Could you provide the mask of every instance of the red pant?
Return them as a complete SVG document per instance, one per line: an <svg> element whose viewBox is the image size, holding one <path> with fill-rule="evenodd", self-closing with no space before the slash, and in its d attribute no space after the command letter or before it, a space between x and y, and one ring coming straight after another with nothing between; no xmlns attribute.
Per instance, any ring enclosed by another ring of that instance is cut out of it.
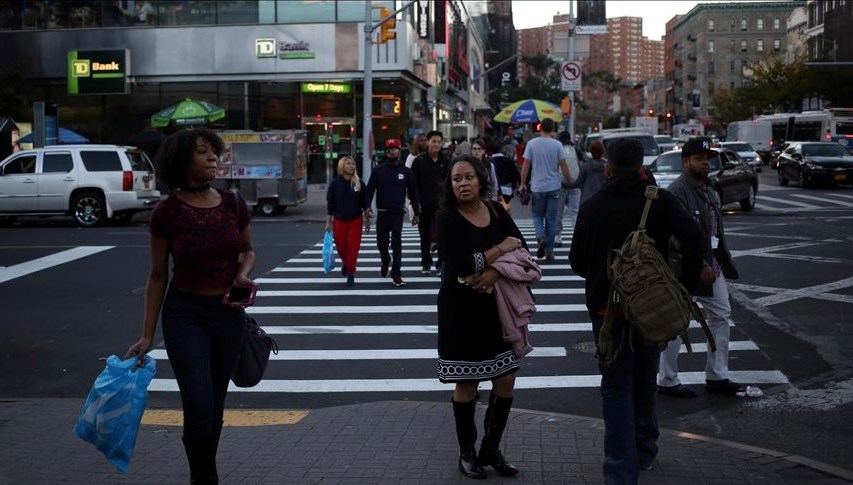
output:
<svg viewBox="0 0 853 485"><path fill-rule="evenodd" d="M347 271L348 276L354 275L356 267L362 236L362 232L363 218L360 216L350 220L343 220L335 218L333 222L333 232L336 249L341 260Z"/></svg>

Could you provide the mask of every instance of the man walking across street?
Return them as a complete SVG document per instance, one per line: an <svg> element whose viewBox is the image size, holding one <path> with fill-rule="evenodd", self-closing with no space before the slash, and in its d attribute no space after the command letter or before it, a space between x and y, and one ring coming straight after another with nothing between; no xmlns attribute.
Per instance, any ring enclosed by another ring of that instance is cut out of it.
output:
<svg viewBox="0 0 853 485"><path fill-rule="evenodd" d="M443 136L440 131L430 131L427 135L427 151L415 158L411 167L420 204L420 213L418 227L420 238L420 245L422 274L430 274L433 261L431 253L435 246L435 216L438 209L450 160L448 156L442 153ZM441 271L440 262L436 261L435 267L437 272Z"/></svg>
<svg viewBox="0 0 853 485"><path fill-rule="evenodd" d="M698 285L693 293L702 307L717 348L716 352L708 352L705 371L706 377L706 389L710 392L732 395L744 390L744 386L730 381L728 363L731 309L726 280L739 278L727 245L722 223L721 204L716 191L709 186L708 175L711 159L718 155L710 148L711 142L706 138L692 138L684 146L681 151L683 172L667 189L679 199L696 222L703 234L702 247L703 264ZM658 380L658 390L661 394L684 398L696 398L697 394L682 384L678 376L677 358L682 343L679 338L668 344L661 356Z"/></svg>
<svg viewBox="0 0 853 485"><path fill-rule="evenodd" d="M557 234L555 238L555 246L561 247L563 243L564 227L563 221L565 212L568 210L568 225L565 227L573 230L576 220L580 202L581 195L581 191L580 187L570 188L564 185L561 191L561 197L558 207L558 213ZM577 180L580 170L578 157L574 146L571 140L571 135L566 131L561 131L558 135L558 139L563 146L565 156L569 170L571 181Z"/></svg>
<svg viewBox="0 0 853 485"><path fill-rule="evenodd" d="M377 200L376 204L378 213L377 222L377 246L381 259L380 276L387 277L390 263L393 286L398 287L406 286L401 274L402 258L402 244L401 237L406 197L408 196L414 211L413 225L418 224L419 207L417 192L411 170L400 162L400 140L390 139L385 142L387 161L375 167L371 175L366 191L366 204L370 207L375 192ZM393 261L388 251L389 236L393 254ZM373 218L371 210L369 217Z"/></svg>
<svg viewBox="0 0 853 485"><path fill-rule="evenodd" d="M617 315L612 324L613 342L618 342L615 361L608 367L600 364L602 411L605 426L603 471L606 484L637 484L640 469L651 469L658 450L657 441L659 430L656 412L656 376L660 352L658 346L644 344L628 327L632 323ZM650 181L642 179L643 145L635 139L625 138L613 142L608 148L609 159L605 168L609 178L595 195L581 206L571 244L570 261L573 271L585 279L586 302L596 342L602 327L611 284L608 278L608 257L611 250L620 248L630 232L637 229L645 203L644 192ZM658 197L652 202L645 227L660 254L666 255L669 237L675 236L682 250L682 282L689 287L696 284L701 266L700 231L674 195L659 190Z"/></svg>
<svg viewBox="0 0 853 485"><path fill-rule="evenodd" d="M538 245L536 255L540 259L544 257L549 261L554 261L554 243L558 227L558 207L560 200L562 184L571 182L562 144L552 137L555 125L552 119L544 119L541 123L541 136L530 140L524 149L520 194L527 191L528 176L530 173L530 188L532 204L531 208Z"/></svg>

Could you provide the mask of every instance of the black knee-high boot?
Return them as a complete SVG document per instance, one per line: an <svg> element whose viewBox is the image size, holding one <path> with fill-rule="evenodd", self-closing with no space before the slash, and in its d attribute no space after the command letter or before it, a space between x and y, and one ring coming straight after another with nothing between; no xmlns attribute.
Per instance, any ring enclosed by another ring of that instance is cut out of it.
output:
<svg viewBox="0 0 853 485"><path fill-rule="evenodd" d="M511 409L513 398L502 398L491 392L484 420L484 433L478 457L478 461L481 466L492 466L501 476L513 476L519 472L518 468L506 461L500 449L500 443Z"/></svg>
<svg viewBox="0 0 853 485"><path fill-rule="evenodd" d="M477 460L476 444L477 432L475 421L476 403L476 399L466 403L452 401L457 437L460 448L459 463L459 468L462 473L471 478L486 478L485 470L479 464Z"/></svg>
<svg viewBox="0 0 853 485"><path fill-rule="evenodd" d="M215 457L216 451L216 443L213 437L191 439L184 437L183 441L190 469L190 483L193 485L214 485L218 484L218 475L216 471Z"/></svg>

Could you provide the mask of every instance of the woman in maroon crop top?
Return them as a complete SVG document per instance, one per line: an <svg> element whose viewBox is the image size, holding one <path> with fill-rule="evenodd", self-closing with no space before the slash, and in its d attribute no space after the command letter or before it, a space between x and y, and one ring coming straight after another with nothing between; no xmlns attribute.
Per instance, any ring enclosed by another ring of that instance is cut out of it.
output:
<svg viewBox="0 0 853 485"><path fill-rule="evenodd" d="M249 276L255 262L249 227L250 215L245 203L232 192L211 188L209 182L214 179L224 142L208 129L188 129L174 134L165 140L156 157L157 175L171 190L170 196L155 207L150 222L151 267L146 286L142 337L128 349L127 356L143 357L152 347L158 316L162 313L162 333L169 360L181 393L184 414L183 437L192 483L218 483L215 458L222 427L225 396L246 328L245 312L243 307L221 303L227 288L232 285L254 285ZM169 279L169 261L171 255L173 273Z"/></svg>

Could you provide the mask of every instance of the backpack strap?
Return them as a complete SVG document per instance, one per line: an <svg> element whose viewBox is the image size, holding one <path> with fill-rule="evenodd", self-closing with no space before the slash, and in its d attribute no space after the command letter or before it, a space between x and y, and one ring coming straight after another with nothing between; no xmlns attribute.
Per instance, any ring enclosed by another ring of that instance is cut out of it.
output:
<svg viewBox="0 0 853 485"><path fill-rule="evenodd" d="M612 326L614 319L614 315L618 307L617 301L618 295L616 291L611 288L608 297L608 301L602 326L599 332L596 355L601 366L606 367L610 367L616 359L618 352L618 347L614 341L612 331Z"/></svg>
<svg viewBox="0 0 853 485"><path fill-rule="evenodd" d="M655 200L658 196L658 187L653 185L648 185L645 189L644 195L646 199L644 207L640 221L638 226L638 230L643 231L645 227L652 200Z"/></svg>
<svg viewBox="0 0 853 485"><path fill-rule="evenodd" d="M708 351L712 352L716 352L717 349L715 340L711 332L706 320L703 315L697 304L691 299L690 300L691 312L693 316L700 324L706 336L708 344Z"/></svg>

